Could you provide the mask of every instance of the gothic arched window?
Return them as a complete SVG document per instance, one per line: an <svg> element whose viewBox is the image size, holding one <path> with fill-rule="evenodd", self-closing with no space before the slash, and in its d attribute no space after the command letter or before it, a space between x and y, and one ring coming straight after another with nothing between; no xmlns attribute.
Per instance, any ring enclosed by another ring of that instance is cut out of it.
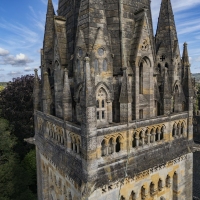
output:
<svg viewBox="0 0 200 200"><path fill-rule="evenodd" d="M163 183L162 179L159 179L158 184L158 189L160 192L163 188Z"/></svg>
<svg viewBox="0 0 200 200"><path fill-rule="evenodd" d="M146 190L144 186L142 186L141 191L141 199L145 199L146 195Z"/></svg>
<svg viewBox="0 0 200 200"><path fill-rule="evenodd" d="M143 64L141 63L139 67L139 94L143 94Z"/></svg>
<svg viewBox="0 0 200 200"><path fill-rule="evenodd" d="M113 145L112 138L110 138L109 142L108 153L111 154L113 153Z"/></svg>
<svg viewBox="0 0 200 200"><path fill-rule="evenodd" d="M106 122L107 120L107 107L106 96L107 96L105 91L102 87L97 94L96 98L97 100L97 119L100 123L100 121L102 122Z"/></svg>
<svg viewBox="0 0 200 200"><path fill-rule="evenodd" d="M103 71L107 71L107 60L105 58L103 61Z"/></svg>
<svg viewBox="0 0 200 200"><path fill-rule="evenodd" d="M101 144L101 155L102 157L106 155L106 144L104 139Z"/></svg>
<svg viewBox="0 0 200 200"><path fill-rule="evenodd" d="M136 132L135 134L134 132L133 136L132 140L133 138L132 142L132 146L133 148L137 146L136 143Z"/></svg>
<svg viewBox="0 0 200 200"><path fill-rule="evenodd" d="M168 189L171 185L171 179L169 175L167 175L166 180L166 187L168 187Z"/></svg>
<svg viewBox="0 0 200 200"><path fill-rule="evenodd" d="M95 59L95 65L94 63L95 69L96 74L99 74L99 66L98 59Z"/></svg>
<svg viewBox="0 0 200 200"><path fill-rule="evenodd" d="M150 194L153 195L155 191L155 184L152 182L151 181L150 188Z"/></svg>
<svg viewBox="0 0 200 200"><path fill-rule="evenodd" d="M136 196L135 192L132 191L130 195L129 200L136 200Z"/></svg>
<svg viewBox="0 0 200 200"><path fill-rule="evenodd" d="M121 138L117 137L116 142L116 152L119 152L121 149L120 143L120 139Z"/></svg>

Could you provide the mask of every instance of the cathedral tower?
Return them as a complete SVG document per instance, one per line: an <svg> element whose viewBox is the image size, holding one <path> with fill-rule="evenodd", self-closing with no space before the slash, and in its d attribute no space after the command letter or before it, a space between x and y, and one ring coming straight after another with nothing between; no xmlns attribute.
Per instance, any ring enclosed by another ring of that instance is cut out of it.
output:
<svg viewBox="0 0 200 200"><path fill-rule="evenodd" d="M35 126L35 141L37 156L38 188L38 200L103 200L107 199L132 200L149 200L156 199L161 200L168 199L179 200L183 199L192 200L192 171L193 155L191 151L193 143L192 129L193 99L193 92L187 44L185 43L182 58L180 54L178 40L173 12L170 0L162 0L156 35L153 34L150 0L110 0L58 0L58 16L54 11L52 0L48 0L43 49L41 51L41 84L35 70L34 104Z"/></svg>

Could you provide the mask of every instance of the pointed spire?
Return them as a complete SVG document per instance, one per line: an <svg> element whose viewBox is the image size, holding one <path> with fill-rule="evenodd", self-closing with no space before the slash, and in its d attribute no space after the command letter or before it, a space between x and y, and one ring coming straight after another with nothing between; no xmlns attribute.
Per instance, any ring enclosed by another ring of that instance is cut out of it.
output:
<svg viewBox="0 0 200 200"><path fill-rule="evenodd" d="M52 0L48 0L47 11L47 16L54 16L55 14L54 8L53 5Z"/></svg>
<svg viewBox="0 0 200 200"><path fill-rule="evenodd" d="M184 93L187 99L188 96L189 97L193 97L194 95L194 90L191 73L190 69L190 65L187 65L185 68L185 75L183 79L183 87Z"/></svg>
<svg viewBox="0 0 200 200"><path fill-rule="evenodd" d="M68 76L68 72L66 68L65 67L64 74L64 81L63 96L63 117L65 121L72 121L72 99L71 94L69 81Z"/></svg>
<svg viewBox="0 0 200 200"><path fill-rule="evenodd" d="M54 30L53 32L54 28L54 16L55 14L53 6L52 0L48 0L47 10L46 17L45 31L44 40L44 44L43 46L44 52L49 52L49 51L52 47L53 46Z"/></svg>
<svg viewBox="0 0 200 200"><path fill-rule="evenodd" d="M167 52L166 52L171 59L173 58L173 54L176 42L178 41L177 33L175 23L174 16L172 8L171 1L169 0L162 0L159 17L158 22L157 30L156 35L156 42L157 50L161 47L167 48Z"/></svg>
<svg viewBox="0 0 200 200"><path fill-rule="evenodd" d="M49 111L52 109L50 109L52 98L51 94L51 90L49 80L48 73L46 72L44 73L43 82L43 89L42 93L43 107L43 112L48 114L52 113Z"/></svg>
<svg viewBox="0 0 200 200"><path fill-rule="evenodd" d="M37 71L39 70L35 69L34 72L35 70L34 85L33 92L34 104L34 108L35 110L39 110L40 100L39 96L40 94L40 86L39 79Z"/></svg>
<svg viewBox="0 0 200 200"><path fill-rule="evenodd" d="M106 17L104 8L104 4L103 0L99 0L95 3L94 4L92 0L81 0L81 4L79 12L78 23L78 29L83 31L85 39L87 50L89 52L91 52L93 46L96 38L97 29L100 27L102 27L105 31L106 29ZM86 12L87 14L87 15L85 14Z"/></svg>
<svg viewBox="0 0 200 200"><path fill-rule="evenodd" d="M182 62L184 66L186 66L190 65L189 60L188 51L187 47L187 43L185 41L184 45L182 58Z"/></svg>

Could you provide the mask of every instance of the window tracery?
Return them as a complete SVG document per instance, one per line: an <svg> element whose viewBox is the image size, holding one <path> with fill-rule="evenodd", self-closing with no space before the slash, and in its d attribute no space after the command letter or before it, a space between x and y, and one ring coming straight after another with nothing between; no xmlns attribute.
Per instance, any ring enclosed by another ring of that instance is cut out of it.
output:
<svg viewBox="0 0 200 200"><path fill-rule="evenodd" d="M98 100L96 102L97 106L96 104L97 110L97 121L102 122L106 122L107 120L107 106L106 97L107 97L106 93L102 87L97 94L96 99Z"/></svg>

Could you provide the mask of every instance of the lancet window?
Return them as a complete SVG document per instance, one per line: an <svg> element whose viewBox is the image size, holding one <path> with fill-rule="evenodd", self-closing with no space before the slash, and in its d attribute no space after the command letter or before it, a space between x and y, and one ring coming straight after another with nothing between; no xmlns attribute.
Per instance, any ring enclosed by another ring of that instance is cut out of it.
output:
<svg viewBox="0 0 200 200"><path fill-rule="evenodd" d="M97 100L96 99L97 115L97 121L102 122L106 122L107 120L107 108L106 95L106 91L105 93L104 89L100 89L98 93L97 94L96 98Z"/></svg>
<svg viewBox="0 0 200 200"><path fill-rule="evenodd" d="M105 58L103 61L103 71L107 71L108 70L107 67L107 60Z"/></svg>
<svg viewBox="0 0 200 200"><path fill-rule="evenodd" d="M99 74L99 63L98 59L95 59L95 64L94 62L95 70L96 74Z"/></svg>
<svg viewBox="0 0 200 200"><path fill-rule="evenodd" d="M141 62L139 69L139 94L143 94L143 65Z"/></svg>
<svg viewBox="0 0 200 200"><path fill-rule="evenodd" d="M120 137L119 135L116 139L116 137L112 137L109 139L104 139L101 143L101 155L102 157L112 154L116 152L116 153L120 152L121 148Z"/></svg>
<svg viewBox="0 0 200 200"><path fill-rule="evenodd" d="M129 200L136 200L136 195L134 191L132 191L130 195Z"/></svg>
<svg viewBox="0 0 200 200"><path fill-rule="evenodd" d="M158 189L160 192L163 188L163 183L162 179L159 179L158 184Z"/></svg>

